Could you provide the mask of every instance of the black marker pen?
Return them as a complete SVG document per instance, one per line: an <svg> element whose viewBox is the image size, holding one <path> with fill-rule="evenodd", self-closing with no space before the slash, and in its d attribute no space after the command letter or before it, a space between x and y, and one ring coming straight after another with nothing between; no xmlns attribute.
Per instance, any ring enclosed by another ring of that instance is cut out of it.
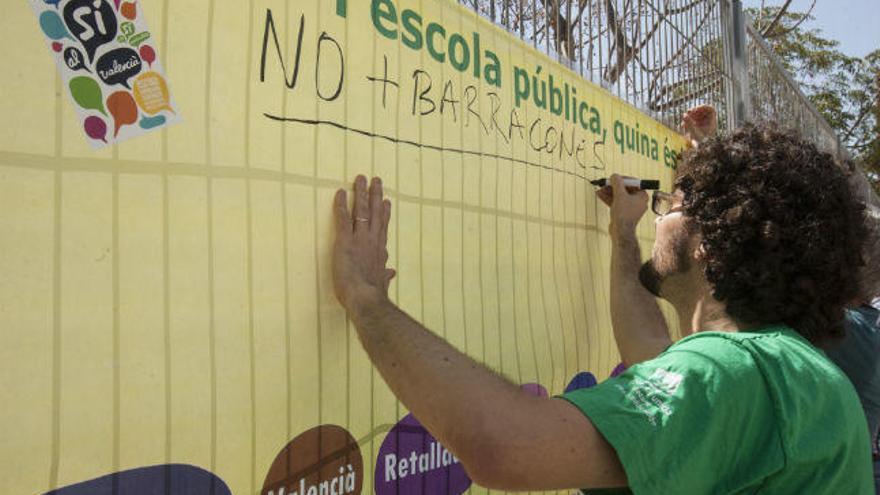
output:
<svg viewBox="0 0 880 495"><path fill-rule="evenodd" d="M650 190L656 190L660 188L660 180L645 180L634 178L623 178L624 185L629 189ZM593 180L589 183L599 187L603 187L610 184L609 180L605 178Z"/></svg>

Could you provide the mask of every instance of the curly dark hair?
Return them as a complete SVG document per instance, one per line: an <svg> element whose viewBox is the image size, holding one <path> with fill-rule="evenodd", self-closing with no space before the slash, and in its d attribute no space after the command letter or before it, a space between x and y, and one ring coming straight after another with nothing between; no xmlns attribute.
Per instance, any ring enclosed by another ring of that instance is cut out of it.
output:
<svg viewBox="0 0 880 495"><path fill-rule="evenodd" d="M704 275L713 288L714 297L725 304L729 315L745 325L787 324L815 344L844 336L843 307L859 295L859 270L863 265L861 249L866 230L864 223L864 206L850 191L847 172L837 165L833 157L793 133L772 124L746 126L726 136L714 137L687 153L674 183L684 194L683 209L691 227L701 234L705 254Z"/></svg>

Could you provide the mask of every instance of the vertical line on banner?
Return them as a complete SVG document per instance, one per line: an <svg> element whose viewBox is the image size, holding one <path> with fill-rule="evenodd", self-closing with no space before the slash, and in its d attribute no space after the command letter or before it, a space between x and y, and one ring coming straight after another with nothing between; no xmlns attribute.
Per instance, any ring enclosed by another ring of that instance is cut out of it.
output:
<svg viewBox="0 0 880 495"><path fill-rule="evenodd" d="M162 277L163 281L163 327L164 351L168 365L166 369L166 379L170 378L171 334L170 315L170 218L168 180L167 175L162 173L162 221L163 229L162 236L163 270ZM166 422L171 418L171 390L170 383L166 381L165 388ZM170 439L166 437L166 462L170 462ZM166 434L170 434L171 428L166 425Z"/></svg>
<svg viewBox="0 0 880 495"><path fill-rule="evenodd" d="M351 375L352 371L351 358L351 349L352 345L358 345L359 340L351 338L352 323L347 312L344 312L345 324L345 348L346 352L345 365L346 388L345 389L345 425L347 430L351 431ZM342 132L343 140L343 174L344 180L348 180L349 176L349 132ZM343 48L343 64L349 60L348 37L348 21L345 21ZM344 99L342 103L343 107L344 124L349 126L349 91L345 91ZM374 165L371 159L370 172L368 180L368 186L374 175ZM351 78L349 77L345 82L346 86L350 84ZM344 72L346 68L344 66L340 69Z"/></svg>
<svg viewBox="0 0 880 495"><path fill-rule="evenodd" d="M321 255L319 247L318 189L318 165L319 149L318 145L320 130L316 129L313 134L313 169L312 173L314 181L312 185L313 207L313 244L315 260L315 283L316 305L317 381L318 385L317 389L318 393L317 401L318 409L318 423L323 424L323 357L322 334L321 296L320 277L320 265ZM319 100L315 98L314 115L319 119ZM321 25L320 14L321 10L317 8L317 26ZM322 448L321 437L319 433L319 456Z"/></svg>
<svg viewBox="0 0 880 495"><path fill-rule="evenodd" d="M465 202L465 187L464 182L466 163L463 154L461 158L460 187L460 243L461 255L460 266L461 270L460 279L460 290L462 314L462 327L464 339L464 352L470 357L468 333L468 321L467 304L465 294L465 264L464 259L466 255L465 246L465 239L466 235L465 226L465 211L463 207ZM459 144L463 149L465 146L463 116L462 114L462 121L458 122L459 134ZM459 75L459 87L464 89L464 76ZM475 31L480 24L474 23Z"/></svg>
<svg viewBox="0 0 880 495"><path fill-rule="evenodd" d="M400 269L400 213L399 211L395 218L395 225L396 233L395 237L396 247L396 257L397 269ZM401 159L400 154L400 147L399 142L395 146L396 159L395 162L395 169L396 191L399 196L400 193L400 163ZM400 139L400 103L401 101L399 92L396 100L395 123L395 137ZM402 61L402 50L399 42L397 45L397 72L399 77L402 77L402 72L403 68ZM395 421L400 418L400 401L395 398ZM398 277L395 290L396 302L400 304L400 281ZM419 11L423 11L423 6L420 0L419 1ZM373 37L375 46L377 37Z"/></svg>
<svg viewBox="0 0 880 495"><path fill-rule="evenodd" d="M585 352L586 352L585 361L581 362L579 357L579 371L581 366L588 366L592 367L594 363L589 359L591 347L589 338L591 330L595 330L598 326L591 320L595 320L595 311L596 305L588 300L583 275L583 268L589 268L589 256L584 262L584 253L580 248L579 242L581 231L575 228L572 234L574 238L573 247L575 261L577 270L576 283L579 287L582 301L582 307L584 314L584 328L580 329ZM586 206L587 197L591 192L588 185L584 185L585 190L583 207L584 215L584 224L588 222ZM577 200L577 190L575 190L574 202L575 222L577 222L577 216L576 211L580 206ZM591 305L594 311L588 310L588 305ZM587 280L592 280L588 276Z"/></svg>
<svg viewBox="0 0 880 495"><path fill-rule="evenodd" d="M252 194L252 182L248 174L245 180L247 255L246 261L248 330L249 350L250 396L250 431L251 435L250 448L250 493L255 493L257 481L256 460L256 368L255 331L254 316L253 277L253 217ZM253 67L254 0L249 0L247 56L246 60L245 89L245 167L249 173L251 169L251 79Z"/></svg>
<svg viewBox="0 0 880 495"><path fill-rule="evenodd" d="M546 341L548 346L551 370L550 381L546 386L548 390L552 390L556 372L553 341L550 334L550 324L548 316L546 297L545 264L543 235L544 233L543 210L543 182L544 170L538 170L539 179L538 182L538 216L542 221L538 226L540 234L539 239L539 254L541 294L541 301ZM544 157L539 154L539 162L543 162Z"/></svg>
<svg viewBox="0 0 880 495"><path fill-rule="evenodd" d="M486 359L486 351L487 347L486 334L486 318L485 287L483 271L483 241L484 231L483 227L484 219L483 177L484 175L484 157L480 156L477 160L479 165L478 170L478 202L479 206L478 221L478 268L480 299L481 333L482 349L482 364L487 366ZM479 128L477 132L479 151L483 152L483 135ZM482 127L482 122L477 123ZM480 84L479 80L476 84Z"/></svg>
<svg viewBox="0 0 880 495"><path fill-rule="evenodd" d="M61 225L62 177L60 171L55 171L54 176L53 277L53 289L52 298L53 318L52 373L51 450L51 455L48 490L53 490L57 488L60 459L60 435L61 363L61 285L62 278L61 269ZM62 153L62 87L60 74L55 75L55 130L54 157L59 158Z"/></svg>
<svg viewBox="0 0 880 495"><path fill-rule="evenodd" d="M375 368L372 363L372 360L368 359L370 368L369 373L370 403L369 422L371 431L375 431L375 409L376 405L375 396ZM371 93L371 129L374 134L377 130L376 94L374 89ZM377 37L371 35L371 47L370 54L372 61L372 74L376 75ZM371 166L371 170L375 175L376 147L376 139L370 139ZM371 437L370 442L370 460L375 459L375 439ZM387 58L383 58L383 67L387 71ZM395 191L399 191L395 184ZM346 27L349 23L346 19ZM372 469L375 477L375 468L373 470Z"/></svg>
<svg viewBox="0 0 880 495"><path fill-rule="evenodd" d="M113 399L113 424L112 470L115 474L120 469L120 427L121 423L120 370L120 315L119 244L119 174L114 172L112 176L111 234L112 238L111 242L112 314L112 348L113 362L112 377ZM116 494L118 490L118 478L113 476L113 493ZM114 162L118 157L118 149L115 144L113 148Z"/></svg>
<svg viewBox="0 0 880 495"><path fill-rule="evenodd" d="M534 325L531 300L532 286L531 273L532 259L530 246L531 240L531 223L534 223L528 219L529 213L529 182L528 178L529 168L525 167L525 178L523 186L524 208L526 235L525 245L526 267L526 282L528 319L530 339L535 370L536 383L541 383L541 367L538 360L537 354ZM526 159L528 159L529 149L525 145L524 150ZM526 121L528 121L528 106L526 106ZM540 229L540 223L538 225Z"/></svg>
<svg viewBox="0 0 880 495"><path fill-rule="evenodd" d="M292 381L291 352L292 338L290 326L290 298L288 238L289 231L288 224L288 214L287 187L285 181L279 181L282 207L281 215L282 227L282 254L284 279L283 283L284 305L285 355L286 377L286 435L285 442L292 439L292 402L293 398L292 389ZM281 140L281 168L283 176L287 174L287 128L283 124L280 128ZM288 93L287 88L282 86L282 114L287 115ZM289 3L285 1L285 26L290 26L289 19L290 10ZM285 28L285 49L289 51L290 30ZM290 464L289 460L285 463L286 477L290 475Z"/></svg>
<svg viewBox="0 0 880 495"><path fill-rule="evenodd" d="M503 332L501 317L501 306L502 302L500 278L501 278L499 248L499 216L496 212L494 216L494 224L495 232L494 236L495 256L494 260L495 264L496 320L497 324L499 361L499 374L504 375L504 358L502 338ZM500 176L500 160L498 157L498 138L497 134L493 133L492 140L496 156L492 159L495 165L494 190L494 196L495 208L500 214L499 188ZM483 80L480 78L479 83L481 94L483 94ZM493 41L497 40L496 39L493 32ZM493 13L493 23L494 21L494 11ZM494 122L489 124L494 126ZM492 4L494 9L494 0Z"/></svg>
<svg viewBox="0 0 880 495"><path fill-rule="evenodd" d="M209 357L211 369L211 472L216 472L217 458L217 399L218 395L216 345L215 281L214 264L214 238L213 223L214 219L213 190L213 180L209 172L206 178L206 195L208 250L208 303L210 316L209 321ZM207 17L208 23L206 36L205 103L205 157L206 167L210 170L214 167L213 160L211 124L211 104L212 82L211 74L212 70L213 27L215 4L215 0L209 0ZM170 462L170 447L166 453L167 462Z"/></svg>
<svg viewBox="0 0 880 495"><path fill-rule="evenodd" d="M523 384L522 367L520 357L520 342L518 317L517 308L517 293L518 289L516 273L517 269L516 243L514 241L514 237L515 225L517 221L513 215L514 209L514 181L515 169L519 165L511 160L507 160L510 171L510 211L511 215L510 220L510 241L511 249L510 253L511 269L511 276L513 328L515 360L517 372L517 380L519 384ZM507 47L508 60L512 60L512 47L509 39L505 39L505 43ZM510 152L509 156L514 157L515 150L511 142L509 144ZM505 5L505 11L506 13L510 5ZM495 140L497 149L498 140L497 135ZM510 108L514 108L513 101ZM493 121L493 127L497 124ZM527 221L523 220L526 224L527 229ZM499 103L501 98L499 94Z"/></svg>
<svg viewBox="0 0 880 495"><path fill-rule="evenodd" d="M170 303L170 279L169 200L168 174L163 171L161 175L162 187L162 214L163 290L163 342L166 362L170 360L171 350ZM168 54L168 48L169 0L163 0L161 50L167 68ZM167 380L164 389L166 413L166 433L164 454L166 463L170 461L170 429L168 425L171 407L171 390ZM168 129L166 125L161 131L161 162L168 162ZM166 368L166 380L169 375Z"/></svg>
<svg viewBox="0 0 880 495"><path fill-rule="evenodd" d="M568 239L573 229L566 226L561 227L563 234L563 240L562 247L564 254L564 273L566 278L568 294L570 305L572 328L575 350L575 365L573 371L575 373L579 372L583 364L581 360L580 345L580 340L579 335L581 331L585 331L585 328L579 328L576 313L576 306L577 304L575 296L576 292L572 283L571 270L577 267L578 260L575 255L574 267L572 264ZM564 188L563 193L563 222L568 224L568 214L569 210L566 198L565 191L569 188ZM580 185L576 182L571 182L571 189L573 196L571 203L573 206L577 204L577 197L576 188ZM586 300L582 298L580 306L584 314L584 326L586 326L587 317L586 310ZM573 217L572 222L577 223L577 216L573 207L571 210ZM582 289L579 293L583 294Z"/></svg>
<svg viewBox="0 0 880 495"><path fill-rule="evenodd" d="M447 339L446 300L446 247L445 243L446 233L446 167L443 151L438 151L437 154L439 159L440 169L440 196L441 200L440 211L441 218L440 233L440 252L441 308L441 330L443 339ZM441 147L445 147L446 143L445 134L445 122L442 111L439 113L439 130L440 134L439 141ZM442 21L446 22L446 3L440 3ZM441 84L446 78L446 65L442 65L440 70L441 78ZM445 92L445 88L441 91Z"/></svg>
<svg viewBox="0 0 880 495"><path fill-rule="evenodd" d="M566 336L565 319L563 315L562 300L563 294L560 290L559 279L557 267L558 254L556 238L557 236L556 230L561 227L556 226L556 221L555 202L557 197L555 185L557 173L555 167L551 167L554 169L549 172L550 176L550 204L551 224L549 227L551 231L551 275L555 292L555 304L559 320L559 326L558 330L560 334L562 346L562 383L565 384L565 378L569 373L570 369L569 365L567 339ZM558 165L563 168L565 166L560 156L560 162Z"/></svg>
<svg viewBox="0 0 880 495"><path fill-rule="evenodd" d="M418 207L419 215L419 242L418 246L419 252L420 299L420 316L419 321L422 325L426 325L425 316L425 274L424 238L425 221L424 214L424 171L425 151L423 147L418 147L419 165L419 189L418 187L419 195ZM419 106L417 110L414 101L414 117L416 110L419 114L418 119L418 134L416 142L423 143L423 135L424 119L421 118L421 102L419 102ZM425 67L424 51L419 51L420 63L420 67ZM423 6L420 0L420 11L424 12Z"/></svg>

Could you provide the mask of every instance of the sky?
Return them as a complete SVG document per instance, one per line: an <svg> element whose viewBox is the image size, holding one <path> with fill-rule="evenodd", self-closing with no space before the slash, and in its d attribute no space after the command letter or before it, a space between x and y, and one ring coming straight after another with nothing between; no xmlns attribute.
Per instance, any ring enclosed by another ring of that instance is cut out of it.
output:
<svg viewBox="0 0 880 495"><path fill-rule="evenodd" d="M805 24L811 27L821 29L826 38L834 39L840 42L840 49L845 55L863 57L874 50L880 48L880 0L816 0L816 5L813 11L814 20ZM790 10L800 12L808 10L813 0L793 0ZM743 6L748 7L760 7L761 0L743 0ZM765 0L765 6L782 6L784 0Z"/></svg>

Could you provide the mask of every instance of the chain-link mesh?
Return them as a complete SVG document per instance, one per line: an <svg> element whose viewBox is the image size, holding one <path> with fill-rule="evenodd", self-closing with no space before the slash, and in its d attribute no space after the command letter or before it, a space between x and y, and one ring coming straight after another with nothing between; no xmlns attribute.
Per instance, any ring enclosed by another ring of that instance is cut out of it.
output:
<svg viewBox="0 0 880 495"><path fill-rule="evenodd" d="M743 120L773 120L794 127L823 148L838 151L837 137L824 119L810 103L745 16L738 16L744 24L746 57L739 69L748 72L740 78L734 77L733 30L744 28L733 19L730 0L458 0L488 19L524 40L587 79L602 86L666 125L676 128L685 110L700 104L713 104L718 111L721 130L729 129ZM731 114L738 103L748 111L738 119ZM731 91L737 79L747 86L743 91ZM753 98L744 105L736 99ZM740 9L739 2L733 2L733 9Z"/></svg>

